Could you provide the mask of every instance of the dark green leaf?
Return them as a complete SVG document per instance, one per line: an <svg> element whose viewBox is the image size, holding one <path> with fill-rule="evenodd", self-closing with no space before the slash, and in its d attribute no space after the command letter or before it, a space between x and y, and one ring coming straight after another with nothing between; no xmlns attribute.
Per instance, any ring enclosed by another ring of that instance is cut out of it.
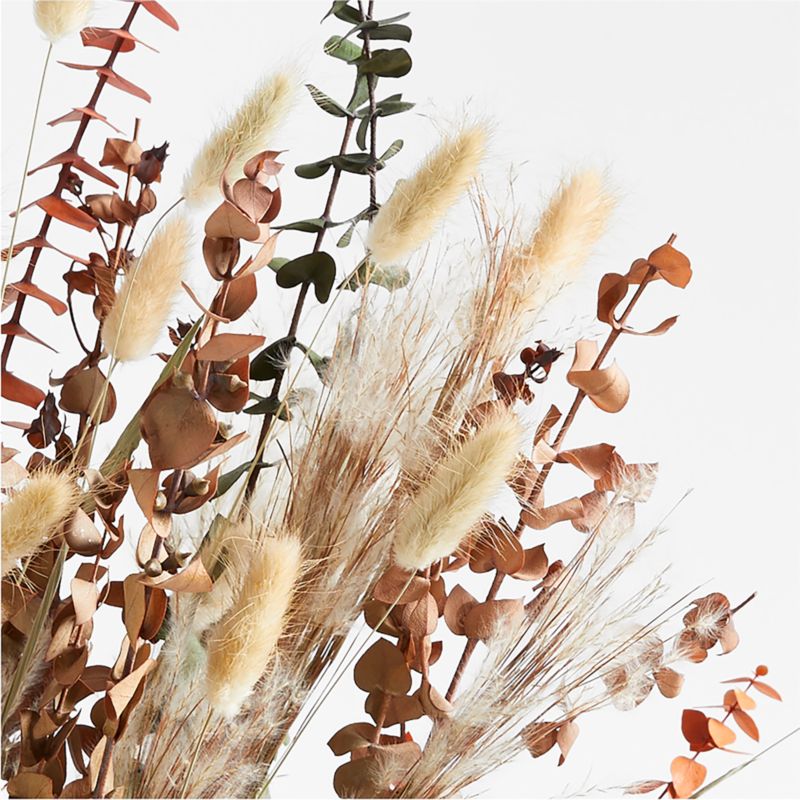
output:
<svg viewBox="0 0 800 800"><path fill-rule="evenodd" d="M284 225L277 226L273 226L273 230L283 230L298 231L312 233L317 233L326 226L324 218L313 218L302 220Z"/></svg>
<svg viewBox="0 0 800 800"><path fill-rule="evenodd" d="M271 414L284 421L291 421L291 415L285 403L277 398L269 397L243 410L243 413L253 415L262 415Z"/></svg>
<svg viewBox="0 0 800 800"><path fill-rule="evenodd" d="M358 23L362 21L362 16L358 9L348 5L347 0L335 0L332 5L331 9L326 13L322 20L323 21L332 14L341 20L352 23Z"/></svg>
<svg viewBox="0 0 800 800"><path fill-rule="evenodd" d="M306 87L315 103L322 109L333 116L340 117L348 116L348 112L339 104L323 92L313 85L309 83Z"/></svg>
<svg viewBox="0 0 800 800"><path fill-rule="evenodd" d="M324 46L325 53L334 57L350 63L361 57L362 53L362 49L359 45L345 40L339 36L332 36L326 42Z"/></svg>
<svg viewBox="0 0 800 800"><path fill-rule="evenodd" d="M369 98L369 88L366 76L359 75L356 81L353 94L346 109L351 112L356 108L364 103Z"/></svg>
<svg viewBox="0 0 800 800"><path fill-rule="evenodd" d="M217 492L214 497L219 498L232 488L235 483L251 468L252 460L238 466L232 470L221 475L218 480ZM278 462L259 462L256 466L263 468L275 467Z"/></svg>
<svg viewBox="0 0 800 800"><path fill-rule="evenodd" d="M327 371L331 360L329 356L322 356L310 349L306 349L306 354L321 381L323 385L327 385Z"/></svg>
<svg viewBox="0 0 800 800"><path fill-rule="evenodd" d="M295 168L295 172L298 177L309 179L314 179L325 175L331 167L331 159L324 159L320 161L299 165Z"/></svg>
<svg viewBox="0 0 800 800"><path fill-rule="evenodd" d="M276 283L283 288L290 288L310 281L314 286L316 297L320 303L325 303L329 298L335 279L336 268L334 259L327 252L314 252L294 259L282 266L276 275Z"/></svg>
<svg viewBox="0 0 800 800"><path fill-rule="evenodd" d="M330 160L337 169L347 172L357 174L368 174L371 161L369 153L354 153L337 156L333 156Z"/></svg>
<svg viewBox="0 0 800 800"><path fill-rule="evenodd" d="M411 57L405 49L401 48L394 49L380 49L375 51L370 58L362 57L357 61L360 74L370 74L385 77L399 78L407 74L411 70L412 64Z"/></svg>
<svg viewBox="0 0 800 800"><path fill-rule="evenodd" d="M412 30L408 26L399 24L390 24L381 25L371 30L362 30L358 33L359 38L365 39L365 34L369 35L370 40L399 40L409 42L412 36Z"/></svg>
<svg viewBox="0 0 800 800"><path fill-rule="evenodd" d="M358 125L356 136L356 142L358 147L362 150L366 150L367 148L366 137L369 126L370 119L369 116L365 116Z"/></svg>
<svg viewBox="0 0 800 800"><path fill-rule="evenodd" d="M389 116L407 111L414 107L414 103L402 101L402 94L395 94L376 103L376 116ZM362 118L369 115L369 106L365 105L356 112L357 117Z"/></svg>
<svg viewBox="0 0 800 800"><path fill-rule="evenodd" d="M249 374L251 380L264 381L277 379L282 375L286 368L293 348L297 345L296 337L284 337L273 342L256 355L251 362ZM260 400L257 395L252 395Z"/></svg>

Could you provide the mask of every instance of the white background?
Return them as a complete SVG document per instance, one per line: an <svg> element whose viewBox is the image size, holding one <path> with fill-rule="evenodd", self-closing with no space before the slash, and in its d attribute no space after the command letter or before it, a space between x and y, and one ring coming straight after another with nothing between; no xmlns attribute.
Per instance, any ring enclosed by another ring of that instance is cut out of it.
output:
<svg viewBox="0 0 800 800"><path fill-rule="evenodd" d="M579 328L590 325L596 282L605 271L621 271L675 232L696 273L685 293L660 285L642 302L641 327L680 312L680 323L663 339L623 340L616 355L634 387L630 404L614 418L586 409L572 431L570 442L612 441L627 460L659 460L660 486L641 516L643 525L657 521L690 487L694 491L670 518L670 529L651 564L675 563L671 578L676 595L702 583L739 601L755 589L759 598L736 618L743 642L733 655L688 668L683 697L669 702L656 695L631 713L603 712L581 720L582 734L565 767L556 770L552 754L535 762L524 756L478 787L490 796L545 796L666 776L670 759L684 751L679 719L683 706L717 703L720 679L748 673L758 662L770 664L770 680L785 696L781 706L765 698L755 713L762 732L762 746L740 737L738 748L752 753L796 727L799 707L797 621L797 410L798 188L800 182L797 37L800 9L796 3L385 2L377 3L380 17L412 9L414 70L398 84L419 112L380 123L385 143L402 136L407 146L382 175L381 198L435 140L437 126L474 113L494 121L494 138L488 169L498 187L513 164L516 196L532 217L565 169L582 165L607 167L622 196L621 206L581 286L566 297L558 318ZM171 156L159 194L163 208L176 196L181 174L214 121L235 105L257 77L277 64L301 63L307 79L345 102L350 70L320 54L322 42L343 25L319 20L326 9L322 2L171 2L183 29L177 34L140 12L133 32L162 52L140 50L119 58L119 72L152 92L152 105L106 90L98 108L129 133L133 115L143 116L142 139L147 146L169 139ZM13 208L45 43L32 22L29 2L3 1L2 183L4 212ZM339 725L362 718L360 694L345 681L284 766L285 777L273 784L273 797L331 796L330 779L337 762L323 744ZM711 797L796 797L798 740L794 738L724 784ZM339 146L339 124L302 97L277 142L290 166L329 155ZM10 363L22 376L42 378L74 362L65 321L40 312L31 301L24 314L35 332L65 350L60 357L18 341ZM92 78L54 65L42 103L42 123L89 99ZM300 182L285 170L286 221L319 214L324 182ZM152 380L155 364L147 361L119 374L120 426ZM66 148L75 126L39 126L32 165ZM37 274L43 286L63 295L62 262L46 253ZM98 25L119 26L127 7L102 3L94 18ZM362 183L346 184L337 216L360 209ZM737 763L740 757L720 753L703 756L711 778ZM288 309L265 309L266 333L280 335ZM70 61L88 58L74 38L59 45L56 57ZM28 182L27 202L49 191L54 172ZM105 132L94 122L84 153L98 153ZM86 250L86 240L58 228L52 239ZM28 419L27 411L5 403L3 419ZM263 277L262 303L277 297L269 278ZM104 640L97 633L99 651L115 654L118 642ZM23 235L39 226L33 210L21 226ZM202 286L204 269L199 258L193 267L195 283ZM13 264L13 280L23 271L21 259ZM308 242L296 233L296 255ZM578 534L560 533L572 547ZM356 247L339 264L349 268ZM4 243L11 227L3 214ZM554 387L555 402L569 401Z"/></svg>

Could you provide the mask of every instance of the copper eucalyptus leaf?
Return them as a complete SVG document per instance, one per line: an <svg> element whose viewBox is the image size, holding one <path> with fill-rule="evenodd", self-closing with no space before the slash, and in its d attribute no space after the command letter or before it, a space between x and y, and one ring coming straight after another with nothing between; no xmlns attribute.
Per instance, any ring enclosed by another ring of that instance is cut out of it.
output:
<svg viewBox="0 0 800 800"><path fill-rule="evenodd" d="M363 654L356 664L354 670L355 684L364 691L369 692L375 689L394 695L404 695L411 689L411 675L402 652L394 645L386 639L379 639Z"/></svg>

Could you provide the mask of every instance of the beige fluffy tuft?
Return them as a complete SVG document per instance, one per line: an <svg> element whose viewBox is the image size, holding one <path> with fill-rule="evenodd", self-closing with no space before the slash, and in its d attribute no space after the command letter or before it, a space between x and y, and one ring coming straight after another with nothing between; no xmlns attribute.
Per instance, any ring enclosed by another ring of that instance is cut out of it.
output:
<svg viewBox="0 0 800 800"><path fill-rule="evenodd" d="M194 160L185 177L181 192L190 206L197 207L209 200L219 188L220 179L227 166L233 176L237 176L246 160L268 146L270 137L286 117L295 97L298 80L288 71L280 71L261 81L232 116L213 131Z"/></svg>
<svg viewBox="0 0 800 800"><path fill-rule="evenodd" d="M367 245L375 261L384 264L392 264L402 260L429 239L439 221L464 192L475 177L486 151L488 135L485 125L475 124L444 139L438 147L427 156L413 176L397 183L391 195L378 212L368 234Z"/></svg>
<svg viewBox="0 0 800 800"><path fill-rule="evenodd" d="M79 495L78 489L70 474L48 470L42 470L32 474L25 484L2 505L2 575L8 574L20 560L29 556L57 533L62 524L76 509Z"/></svg>
<svg viewBox="0 0 800 800"><path fill-rule="evenodd" d="M445 455L434 468L429 478L415 497L413 505L400 521L393 541L395 564L406 570L422 569L457 550L464 537L486 510L489 502L502 486L512 468L517 457L522 434L520 423L512 411L501 411L489 418L476 433Z"/></svg>
<svg viewBox="0 0 800 800"><path fill-rule="evenodd" d="M102 333L106 349L116 360L124 362L138 360L148 355L158 339L170 313L189 259L190 227L185 215L178 214L170 219L155 234L133 268L126 277L103 324Z"/></svg>
<svg viewBox="0 0 800 800"><path fill-rule="evenodd" d="M550 289L574 279L576 272L583 266L597 242L605 232L611 215L616 205L616 200L609 188L605 176L597 170L587 169L576 173L564 180L549 202L540 219L539 224L529 249L520 255L521 261L528 259L542 290Z"/></svg>
<svg viewBox="0 0 800 800"><path fill-rule="evenodd" d="M265 670L283 630L284 620L300 575L302 566L302 549L298 539L290 536L267 537L244 580L238 598L228 613L210 633L208 644L207 690L210 705L226 718L234 717Z"/></svg>
<svg viewBox="0 0 800 800"><path fill-rule="evenodd" d="M34 0L34 18L37 25L49 40L53 43L83 27L88 20L92 7L92 0Z"/></svg>

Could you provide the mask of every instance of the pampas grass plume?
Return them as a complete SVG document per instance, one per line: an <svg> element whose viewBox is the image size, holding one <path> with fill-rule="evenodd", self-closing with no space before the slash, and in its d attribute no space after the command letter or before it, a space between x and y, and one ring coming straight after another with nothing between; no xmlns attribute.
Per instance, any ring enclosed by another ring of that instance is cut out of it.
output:
<svg viewBox="0 0 800 800"><path fill-rule="evenodd" d="M228 168L233 176L237 176L243 165L248 159L267 146L270 137L286 116L292 104L298 82L288 71L280 71L261 81L232 116L213 131L194 160L185 177L181 193L191 207L200 206L218 191L221 175Z"/></svg>
<svg viewBox="0 0 800 800"><path fill-rule="evenodd" d="M87 21L92 7L92 0L34 0L34 18L37 25L49 40L53 43L83 27Z"/></svg>
<svg viewBox="0 0 800 800"><path fill-rule="evenodd" d="M457 550L465 536L485 512L489 502L502 486L516 459L522 435L520 423L511 410L505 410L490 417L477 432L443 457L433 470L429 479L415 497L412 507L399 524L393 543L395 564L406 570L422 569Z"/></svg>
<svg viewBox="0 0 800 800"><path fill-rule="evenodd" d="M211 631L208 642L207 690L209 702L214 709L228 719L235 716L265 670L282 632L285 617L301 572L302 562L302 550L299 540L291 536L283 535L265 539L245 578L237 600L228 613Z"/></svg>
<svg viewBox="0 0 800 800"><path fill-rule="evenodd" d="M397 183L391 195L378 212L368 234L367 245L375 262L390 264L400 261L428 240L440 220L466 189L474 177L485 154L488 136L485 125L475 124L447 137L424 160L414 175Z"/></svg>
<svg viewBox="0 0 800 800"><path fill-rule="evenodd" d="M14 492L2 506L2 571L3 577L12 570L18 561L29 556L56 534L64 521L75 511L78 501L78 489L70 474L48 470L34 472L20 490Z"/></svg>
<svg viewBox="0 0 800 800"><path fill-rule="evenodd" d="M155 234L131 271L127 275L103 324L102 333L106 349L116 360L124 362L138 360L148 355L155 344L169 316L189 258L190 228L185 216L178 214L169 219Z"/></svg>

